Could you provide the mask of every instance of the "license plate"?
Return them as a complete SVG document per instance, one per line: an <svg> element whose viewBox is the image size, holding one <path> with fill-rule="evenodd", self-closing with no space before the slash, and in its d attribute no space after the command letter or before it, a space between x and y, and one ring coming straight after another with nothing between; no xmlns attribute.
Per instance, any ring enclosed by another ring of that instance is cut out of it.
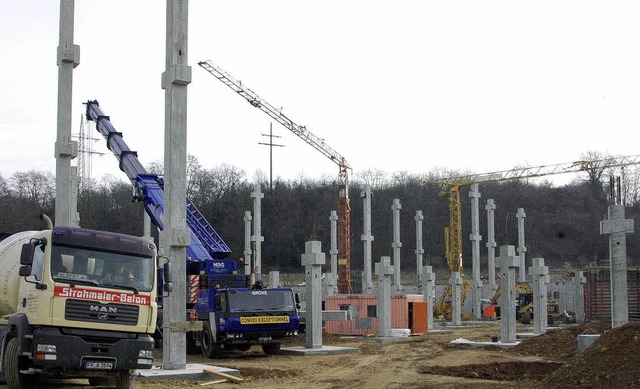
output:
<svg viewBox="0 0 640 389"><path fill-rule="evenodd" d="M263 342L267 342L272 340L272 337L259 337L258 340L258 342L263 343Z"/></svg>
<svg viewBox="0 0 640 389"><path fill-rule="evenodd" d="M113 369L113 362L100 362L86 361L88 362L84 362L84 367L85 369L98 370L108 370Z"/></svg>

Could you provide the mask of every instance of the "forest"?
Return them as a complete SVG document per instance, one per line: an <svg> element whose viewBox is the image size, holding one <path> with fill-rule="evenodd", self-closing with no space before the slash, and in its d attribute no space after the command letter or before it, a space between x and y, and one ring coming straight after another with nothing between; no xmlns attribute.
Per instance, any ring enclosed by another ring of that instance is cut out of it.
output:
<svg viewBox="0 0 640 389"><path fill-rule="evenodd" d="M600 225L611 202L624 203L626 218L637 220L640 213L639 170L628 167L624 170L622 184L612 188L610 177L620 177L620 172L592 166L588 171L577 173L569 184L558 186L543 178L515 180L480 184L480 205L481 263L486 266L487 214L485 208L488 199L493 199L497 207L495 211L495 239L498 245L518 245L517 209L522 207L525 212L525 242L527 259L542 257L549 266L562 266L568 262L575 268L582 268L590 263L605 264L608 259L608 236L600 235ZM335 177L309 179L301 176L294 180L271 179L261 172L256 172L254 179L248 179L245 172L231 165L224 164L213 168L203 168L194 156L189 156L187 167L187 194L231 249L231 258L243 257L244 246L245 211L253 212L252 190L258 182L264 195L262 201L262 256L263 274L273 270L284 272L302 272L301 259L306 241L322 241L322 251L326 253L328 271L331 227L330 212L337 210L338 189ZM416 266L416 211L421 210L424 217L422 228L423 234L424 263L435 267L446 266L444 229L449 223L449 198L440 194L446 187L428 182L455 175L450 172L435 171L422 175L414 175L403 172L389 174L377 170L359 172L350 181L351 269L357 275L363 269L363 201L361 194L367 184L372 189L372 262L378 262L381 256L393 256L393 199L399 199L401 206L400 214L401 266L403 271L414 271ZM80 226L142 236L144 210L141 203L132 200L132 186L124 174L117 178L108 176L99 181L80 182L78 193L78 209ZM6 234L33 229L44 229L44 224L38 217L42 213L54 218L55 180L51 173L31 170L15 173L7 178L0 176L0 232ZM470 273L471 261L469 185L460 188L462 211L463 265ZM630 266L640 263L640 239L637 231L627 235L627 255ZM158 174L163 168L156 162L148 171Z"/></svg>

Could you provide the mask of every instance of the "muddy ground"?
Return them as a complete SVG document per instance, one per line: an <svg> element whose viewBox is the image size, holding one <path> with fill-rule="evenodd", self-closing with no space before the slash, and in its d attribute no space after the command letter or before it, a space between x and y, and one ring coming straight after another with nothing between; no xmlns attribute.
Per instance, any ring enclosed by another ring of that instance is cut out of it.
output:
<svg viewBox="0 0 640 389"><path fill-rule="evenodd" d="M640 377L637 372L640 361L640 323L631 323L612 330L605 324L597 322L558 328L536 337L518 339L520 344L507 350L496 346L483 347L455 344L450 341L460 338L476 341L489 342L493 334L500 334L500 322L480 322L480 326L471 326L382 342L376 338L324 336L323 345L357 347L360 352L349 354L307 356L278 355L266 356L258 346L246 352L229 351L214 360L197 355L187 355L187 362L213 365L237 369L244 381L240 383L216 382L220 378L212 375L210 381L191 381L173 380L146 382L137 380L136 389L158 389L191 387L232 388L240 387L265 389L276 388L443 388L548 388L552 389L577 388L640 388ZM603 334L596 342L581 353L576 353L576 336L586 334ZM48 384L42 387L75 388L88 386L81 379L71 384ZM287 345L304 345L304 333L298 338ZM520 327L517 332L531 332L530 328Z"/></svg>
<svg viewBox="0 0 640 389"><path fill-rule="evenodd" d="M303 357L286 355L267 356L258 348L245 352L231 352L217 359L206 359L199 356L188 356L189 362L210 364L238 369L245 382L202 385L219 388L243 386L266 388L424 388L428 387L449 388L600 388L604 387L627 388L640 388L640 379L636 370L640 363L640 323L632 323L614 330L599 322L563 327L532 338L523 338L518 346L508 349L455 344L450 341L460 338L486 342L491 340L491 336L500 333L500 322L482 322L480 326L437 332L390 341L383 341L373 338L348 338L324 335L323 345L357 347L360 352L351 354L308 356ZM585 333L603 334L598 341L581 353L576 354L576 336ZM139 382L137 388L158 389L168 387L192 387L194 382ZM302 335L294 344L303 345L304 339ZM518 332L531 332L530 328L521 327Z"/></svg>

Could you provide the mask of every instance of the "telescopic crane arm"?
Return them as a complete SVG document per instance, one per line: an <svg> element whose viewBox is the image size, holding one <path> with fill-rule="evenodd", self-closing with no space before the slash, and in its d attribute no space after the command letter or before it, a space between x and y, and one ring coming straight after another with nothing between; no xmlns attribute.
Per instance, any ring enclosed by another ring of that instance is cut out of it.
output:
<svg viewBox="0 0 640 389"><path fill-rule="evenodd" d="M222 69L208 60L197 64L207 71L224 84L244 98L253 106L259 109L299 137L339 166L338 184L339 188L338 211L338 289L340 293L351 293L350 272L350 223L349 186L349 171L351 167L344 157L311 132L304 126L297 124L282 113L281 109L277 109Z"/></svg>

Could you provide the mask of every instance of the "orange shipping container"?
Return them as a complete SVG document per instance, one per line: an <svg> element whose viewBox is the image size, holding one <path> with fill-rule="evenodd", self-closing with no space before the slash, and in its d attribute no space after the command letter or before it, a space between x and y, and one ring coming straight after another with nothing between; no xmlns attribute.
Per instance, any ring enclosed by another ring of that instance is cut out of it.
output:
<svg viewBox="0 0 640 389"><path fill-rule="evenodd" d="M330 296L325 298L325 310L348 310L352 312L352 319L347 321L325 321L325 331L330 334L347 335L378 335L378 324L377 311L378 299L377 295L347 295L345 296ZM427 324L427 307L422 295L396 295L391 297L391 328L410 329L412 333L424 333L428 331Z"/></svg>

